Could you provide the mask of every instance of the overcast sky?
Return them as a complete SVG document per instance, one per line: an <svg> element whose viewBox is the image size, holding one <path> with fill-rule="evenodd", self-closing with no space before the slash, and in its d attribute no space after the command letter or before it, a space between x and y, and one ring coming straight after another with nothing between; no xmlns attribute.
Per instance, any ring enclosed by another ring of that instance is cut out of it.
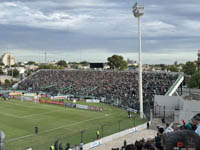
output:
<svg viewBox="0 0 200 150"><path fill-rule="evenodd" d="M17 61L35 60L40 62L44 62L44 54L46 50L48 60L57 60L62 59L70 61L81 61L86 60L92 62L105 62L109 56L116 54L121 55L126 59L138 60L137 20L132 13L132 6L136 0L0 0L0 55L6 52L10 52L16 57ZM171 64L175 61L182 62L189 60L197 60L197 51L200 46L200 0L151 0L139 1L138 2L145 5L145 14L142 18L142 36L143 58L143 62L147 64L160 63L167 63Z"/></svg>

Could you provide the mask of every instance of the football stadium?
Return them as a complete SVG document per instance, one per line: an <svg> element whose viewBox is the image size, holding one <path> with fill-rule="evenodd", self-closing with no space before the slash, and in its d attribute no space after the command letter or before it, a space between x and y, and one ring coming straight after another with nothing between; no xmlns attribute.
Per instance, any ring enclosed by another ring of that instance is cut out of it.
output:
<svg viewBox="0 0 200 150"><path fill-rule="evenodd" d="M0 150L200 150L200 51L195 55L199 42L200 27L199 8L200 2L195 0L183 1L176 0L171 3L164 1L154 1L134 0L134 6L132 1L100 0L57 0L1 0L0 5L1 10L0 17L0 55Z"/></svg>
<svg viewBox="0 0 200 150"><path fill-rule="evenodd" d="M146 123L149 119L150 108L155 94L160 95L164 95L178 78L179 74L175 73L166 73L144 72L143 74L144 100L145 118L141 120L138 113L139 105L137 93L138 91L137 72L133 71L93 71L69 70L65 71L61 70L40 70L16 84L17 90L9 91L4 91L1 99L0 112L2 124L0 124L0 128L6 133L6 148L9 150L18 150L28 148L41 150L49 148L57 140L64 145L69 144L71 148L81 143L85 144L124 130L133 128L138 125ZM99 132L98 138L96 132Z"/></svg>

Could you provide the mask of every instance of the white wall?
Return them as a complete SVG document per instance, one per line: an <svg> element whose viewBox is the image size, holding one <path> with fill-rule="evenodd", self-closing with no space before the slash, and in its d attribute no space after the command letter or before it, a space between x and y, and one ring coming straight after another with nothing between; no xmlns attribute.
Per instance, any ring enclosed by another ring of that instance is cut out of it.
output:
<svg viewBox="0 0 200 150"><path fill-rule="evenodd" d="M198 113L200 113L200 101L194 100L183 100L183 109L180 110L175 112L175 123L179 123L182 124L182 121L180 120L184 119L185 121L189 121L192 117Z"/></svg>
<svg viewBox="0 0 200 150"><path fill-rule="evenodd" d="M183 106L182 102L182 98L177 96L169 96L159 95L155 95L155 97L154 106L158 105L159 106L165 106L166 112L169 111L173 111L177 108L181 109Z"/></svg>
<svg viewBox="0 0 200 150"><path fill-rule="evenodd" d="M3 83L4 84L6 79L9 80L13 79L11 80L15 81L19 81L18 80L17 78L13 78L10 76L4 75L0 75L0 79L1 83Z"/></svg>

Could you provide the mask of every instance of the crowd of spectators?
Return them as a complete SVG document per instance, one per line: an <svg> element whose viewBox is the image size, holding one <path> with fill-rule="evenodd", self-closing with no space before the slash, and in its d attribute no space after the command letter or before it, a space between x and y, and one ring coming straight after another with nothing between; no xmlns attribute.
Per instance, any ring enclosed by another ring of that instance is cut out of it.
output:
<svg viewBox="0 0 200 150"><path fill-rule="evenodd" d="M124 145L120 148L112 148L112 150L200 150L200 113L193 116L193 118L187 124L185 123L179 128L174 130L173 128L173 124L172 122L170 126L167 122L166 124L166 128L165 128L162 126L158 126L158 131L157 136L153 139L147 139L146 141L143 139L139 141L136 141L135 144L129 144L127 145L126 141L124 141Z"/></svg>
<svg viewBox="0 0 200 150"><path fill-rule="evenodd" d="M24 90L31 89L35 91L58 92L65 94L74 95L93 96L97 98L104 97L111 100L117 100L119 104L121 103L130 104L130 102L137 102L138 98L138 72L134 71L127 71L123 72L117 71L93 71L71 70L41 70L19 83L18 87L20 90ZM169 73L163 72L143 72L143 95L144 99L152 100L154 94L162 95L165 94L177 78L178 74Z"/></svg>

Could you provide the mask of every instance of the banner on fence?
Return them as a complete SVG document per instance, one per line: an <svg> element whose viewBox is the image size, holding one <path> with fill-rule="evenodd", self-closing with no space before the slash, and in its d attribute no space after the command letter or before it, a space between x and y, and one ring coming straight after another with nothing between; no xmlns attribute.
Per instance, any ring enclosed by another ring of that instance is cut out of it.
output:
<svg viewBox="0 0 200 150"><path fill-rule="evenodd" d="M60 105L64 106L64 102L61 102L49 100L39 100L40 103L44 103L51 104Z"/></svg>
<svg viewBox="0 0 200 150"><path fill-rule="evenodd" d="M135 133L136 132L136 128L131 128L130 130L129 128L129 133Z"/></svg>
<svg viewBox="0 0 200 150"><path fill-rule="evenodd" d="M76 104L70 103L65 103L65 107L76 108Z"/></svg>
<svg viewBox="0 0 200 150"><path fill-rule="evenodd" d="M68 107L82 109L89 110L103 112L104 110L104 108L100 107L91 106L78 104L69 103L65 103L65 107Z"/></svg>
<svg viewBox="0 0 200 150"><path fill-rule="evenodd" d="M37 95L36 93L26 93L23 95L29 97L27 96L32 97L33 97Z"/></svg>
<svg viewBox="0 0 200 150"><path fill-rule="evenodd" d="M51 97L47 94L40 94L40 97L43 98L48 98Z"/></svg>
<svg viewBox="0 0 200 150"><path fill-rule="evenodd" d="M89 103L100 103L100 100L94 99L86 99L86 102Z"/></svg>
<svg viewBox="0 0 200 150"><path fill-rule="evenodd" d="M99 146L101 143L101 141L99 140L95 141L90 143L90 148L93 148Z"/></svg>
<svg viewBox="0 0 200 150"><path fill-rule="evenodd" d="M33 101L35 99L32 97L24 96L23 99L25 101Z"/></svg>
<svg viewBox="0 0 200 150"><path fill-rule="evenodd" d="M22 92L10 92L9 95L12 96L21 96L22 94Z"/></svg>
<svg viewBox="0 0 200 150"><path fill-rule="evenodd" d="M11 99L16 99L20 100L21 98L21 96L11 96Z"/></svg>
<svg viewBox="0 0 200 150"><path fill-rule="evenodd" d="M84 109L88 110L88 106L86 105L76 104L76 108L83 109Z"/></svg>
<svg viewBox="0 0 200 150"><path fill-rule="evenodd" d="M88 109L94 111L98 111L103 112L104 110L105 109L101 107L89 106L88 105Z"/></svg>
<svg viewBox="0 0 200 150"><path fill-rule="evenodd" d="M52 96L51 99L54 100L67 99L67 96Z"/></svg>

